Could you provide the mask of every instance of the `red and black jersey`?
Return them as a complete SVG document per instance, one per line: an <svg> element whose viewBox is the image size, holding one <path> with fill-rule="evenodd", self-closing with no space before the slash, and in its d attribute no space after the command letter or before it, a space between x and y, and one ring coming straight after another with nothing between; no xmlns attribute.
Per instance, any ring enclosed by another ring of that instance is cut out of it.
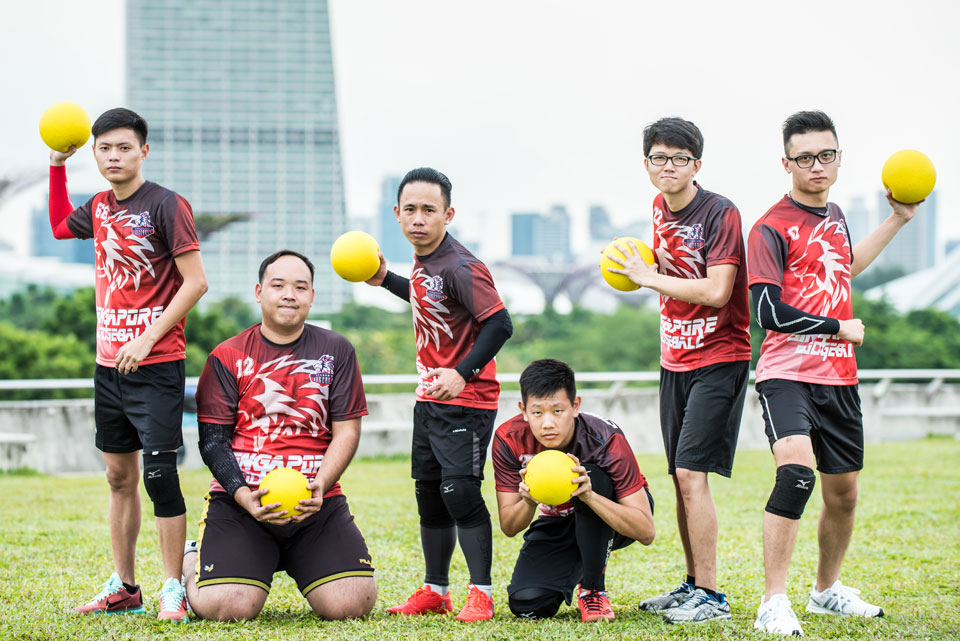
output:
<svg viewBox="0 0 960 641"><path fill-rule="evenodd" d="M659 273L677 278L698 279L706 277L708 266L730 264L738 267L729 301L721 308L690 303L664 295L660 295L661 333L661 366L670 371L689 371L717 363L750 360L749 307L744 246L739 212L732 202L697 185L698 192L692 201L679 212L670 211L662 194L656 195L653 206L654 240L653 250L657 260Z"/></svg>
<svg viewBox="0 0 960 641"><path fill-rule="evenodd" d="M94 238L95 246L97 337L97 364L114 368L117 351L121 346L140 335L168 306L183 282L174 259L185 252L200 249L189 202L176 193L151 182L145 182L133 195L118 202L112 190L101 192L68 215L66 226L76 238ZM157 342L142 365L185 359L184 319L181 320Z"/></svg>
<svg viewBox="0 0 960 641"><path fill-rule="evenodd" d="M635 456L622 431L615 423L596 415L581 411L575 421L573 440L563 450L576 456L582 464L591 463L606 471L613 482L616 498L620 499L647 487L647 481L639 470ZM521 480L520 471L533 456L546 449L534 436L528 423L521 413L499 426L495 433L492 452L496 488L498 492L518 493ZM565 516L573 512L574 507L571 501L558 506L539 505L541 516Z"/></svg>
<svg viewBox="0 0 960 641"><path fill-rule="evenodd" d="M754 224L748 240L750 274L748 284L767 283L781 288L781 301L803 312L844 320L852 319L851 276L852 248L844 217L839 207L831 202L822 214L799 206L789 196L785 196ZM756 368L757 380L782 379L829 385L851 385L857 383L857 368L852 344L831 335L798 335L768 330L761 348L761 354Z"/></svg>
<svg viewBox="0 0 960 641"><path fill-rule="evenodd" d="M354 348L346 338L334 332L307 324L297 341L284 345L271 344L262 334L259 323L221 344L210 354L199 381L196 394L198 422L234 426L232 448L248 486L255 490L265 474L278 466L299 469L310 481L316 476L332 437L331 422L350 420L367 414L365 395ZM341 494L339 483L335 484L324 496ZM211 491L223 491L217 480L212 480Z"/></svg>
<svg viewBox="0 0 960 641"><path fill-rule="evenodd" d="M416 394L418 400L465 406L481 409L497 409L500 387L497 379L495 358L487 363L476 376L469 380L460 395L448 401L437 401L423 391L434 381L426 378L426 372L436 368L455 368L471 350L483 321L504 307L487 267L450 235L446 234L442 242L434 252L426 256L416 256L410 280L410 299L417 346L417 369L421 379Z"/></svg>

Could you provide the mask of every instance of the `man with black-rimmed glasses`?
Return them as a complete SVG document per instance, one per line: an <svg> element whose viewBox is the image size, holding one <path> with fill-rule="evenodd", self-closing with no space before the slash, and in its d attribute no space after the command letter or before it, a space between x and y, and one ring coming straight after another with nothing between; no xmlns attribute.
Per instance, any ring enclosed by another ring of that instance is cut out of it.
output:
<svg viewBox="0 0 960 641"><path fill-rule="evenodd" d="M644 164L653 185L660 191L653 204L655 266L646 265L631 243L619 243L628 260L610 258L624 267L615 271L660 294L661 341L660 416L669 474L673 476L677 500L677 520L686 563L686 577L675 590L642 601L641 610L661 612L666 623L698 622L731 618L729 602L717 589L716 570L718 519L708 481L708 472L731 477L751 358L745 255L739 211L730 200L702 188L694 179L701 166L703 136L694 123L678 118L663 118L644 129Z"/></svg>
<svg viewBox="0 0 960 641"><path fill-rule="evenodd" d="M864 270L916 212L917 204L906 205L886 196L894 211L879 227L853 247L842 212L836 204L828 202L829 190L838 177L841 158L834 122L822 111L802 111L792 115L783 123L784 169L792 178L792 189L754 224L748 240L750 291L758 322L767 332L756 369L757 386L766 431L777 466L776 479L763 516L765 587L754 628L771 633L800 636L803 631L786 595L786 576L804 508L816 484L815 465L820 473L822 505L818 528L819 558L817 574L806 609L812 613L870 617L883 616L883 608L863 601L856 590L843 585L839 579L842 562L852 535L857 497L857 476L863 465L863 431L854 347L863 343L864 324L852 314L850 279Z"/></svg>

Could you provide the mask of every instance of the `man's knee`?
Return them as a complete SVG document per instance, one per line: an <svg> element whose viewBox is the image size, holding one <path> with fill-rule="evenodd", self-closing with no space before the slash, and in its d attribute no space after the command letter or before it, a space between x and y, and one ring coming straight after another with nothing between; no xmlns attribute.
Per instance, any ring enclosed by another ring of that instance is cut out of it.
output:
<svg viewBox="0 0 960 641"><path fill-rule="evenodd" d="M799 520L812 493L816 482L816 477L814 471L806 466L794 464L788 464L777 467L776 482L767 504L765 510L775 515L794 520Z"/></svg>
<svg viewBox="0 0 960 641"><path fill-rule="evenodd" d="M341 620L366 617L372 610L377 597L377 587L374 578L352 577L335 581L316 588L307 595L307 599L316 614L326 620Z"/></svg>
<svg viewBox="0 0 960 641"><path fill-rule="evenodd" d="M440 493L440 480L422 481L418 479L415 483L415 490L420 520L420 524L425 527L439 529L453 527L456 523L454 519L450 514Z"/></svg>
<svg viewBox="0 0 960 641"><path fill-rule="evenodd" d="M143 473L145 489L154 505L154 515L163 518L180 516L186 513L185 503L181 492L176 462L177 454L174 450L169 452L143 453L144 469Z"/></svg>
<svg viewBox="0 0 960 641"><path fill-rule="evenodd" d="M833 479L828 482L824 482L822 489L822 495L824 503L829 510L840 512L851 512L855 511L858 498L858 486L855 478L852 482L838 483ZM832 475L824 475L825 478Z"/></svg>
<svg viewBox="0 0 960 641"><path fill-rule="evenodd" d="M481 483L480 479L475 477L450 477L442 480L440 484L440 494L448 512L460 527L476 527L489 522L490 516L482 496L480 487Z"/></svg>
<svg viewBox="0 0 960 641"><path fill-rule="evenodd" d="M266 600L267 593L252 586L244 586L232 584L223 584L198 588L196 596L190 600L191 609L200 618L207 620L224 622L243 621L253 620L259 615Z"/></svg>
<svg viewBox="0 0 960 641"><path fill-rule="evenodd" d="M677 486L681 494L685 498L689 498L701 493L708 487L707 482L707 473L700 471L690 470L678 467L675 471L675 477Z"/></svg>
<svg viewBox="0 0 960 641"><path fill-rule="evenodd" d="M508 604L511 611L516 617L532 619L541 619L554 617L564 599L563 595L558 591L541 588L524 588L510 595Z"/></svg>

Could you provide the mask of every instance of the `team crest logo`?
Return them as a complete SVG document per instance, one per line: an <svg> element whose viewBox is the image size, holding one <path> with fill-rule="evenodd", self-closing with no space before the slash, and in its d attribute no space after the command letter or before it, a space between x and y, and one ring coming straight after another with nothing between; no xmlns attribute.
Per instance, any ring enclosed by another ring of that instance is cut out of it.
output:
<svg viewBox="0 0 960 641"><path fill-rule="evenodd" d="M334 367L334 357L331 355L323 355L313 365L314 371L310 375L311 381L320 385L325 386L331 384L333 379Z"/></svg>
<svg viewBox="0 0 960 641"><path fill-rule="evenodd" d="M154 233L155 229L151 224L149 212L143 212L139 214L139 220L133 228L133 234L139 238L144 238Z"/></svg>
<svg viewBox="0 0 960 641"><path fill-rule="evenodd" d="M443 280L441 276L438 275L424 281L427 296L431 300L437 302L444 300L447 298L443 293Z"/></svg>
<svg viewBox="0 0 960 641"><path fill-rule="evenodd" d="M687 237L683 239L683 245L689 249L698 250L704 246L705 242L703 235L703 228L701 224L694 224L688 233Z"/></svg>

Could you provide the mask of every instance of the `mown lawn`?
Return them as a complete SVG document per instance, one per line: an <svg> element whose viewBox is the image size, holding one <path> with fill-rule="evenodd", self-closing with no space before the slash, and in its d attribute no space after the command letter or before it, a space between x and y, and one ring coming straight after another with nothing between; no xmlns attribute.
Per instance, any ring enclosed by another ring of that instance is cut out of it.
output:
<svg viewBox="0 0 960 641"><path fill-rule="evenodd" d="M495 530L493 575L498 612L495 621L464 626L450 617L388 618L383 609L402 600L423 579L417 520L408 460L362 460L354 462L342 482L374 558L380 594L373 616L363 621L332 623L316 620L288 577L278 574L262 615L254 622L235 624L195 622L183 627L155 622L161 568L152 516L145 517L139 547L138 578L144 587L148 616L78 617L69 608L89 598L110 573L106 484L102 476L60 477L2 475L0 513L0 639L523 639L766 639L751 628L762 589L761 516L773 480L773 461L768 451L739 452L733 480L712 479L721 519L719 579L732 604L733 621L681 627L664 625L656 615L636 611L637 601L675 585L682 576L682 552L676 530L672 487L661 456L638 456L657 502L657 538L650 548L636 544L612 555L606 581L618 618L613 624L582 624L575 609L563 606L556 620L541 622L517 621L506 608L506 588L521 539L508 539ZM868 446L856 531L842 577L845 583L863 589L866 599L883 605L887 617L879 620L850 620L805 614L803 608L815 570L817 497L807 507L790 575L789 591L808 639L958 639L960 630L960 443L950 438ZM181 475L189 511L188 537L194 535L209 477L204 471ZM458 551L451 573L456 609L462 604L468 572ZM496 514L490 469L484 487L491 513Z"/></svg>

